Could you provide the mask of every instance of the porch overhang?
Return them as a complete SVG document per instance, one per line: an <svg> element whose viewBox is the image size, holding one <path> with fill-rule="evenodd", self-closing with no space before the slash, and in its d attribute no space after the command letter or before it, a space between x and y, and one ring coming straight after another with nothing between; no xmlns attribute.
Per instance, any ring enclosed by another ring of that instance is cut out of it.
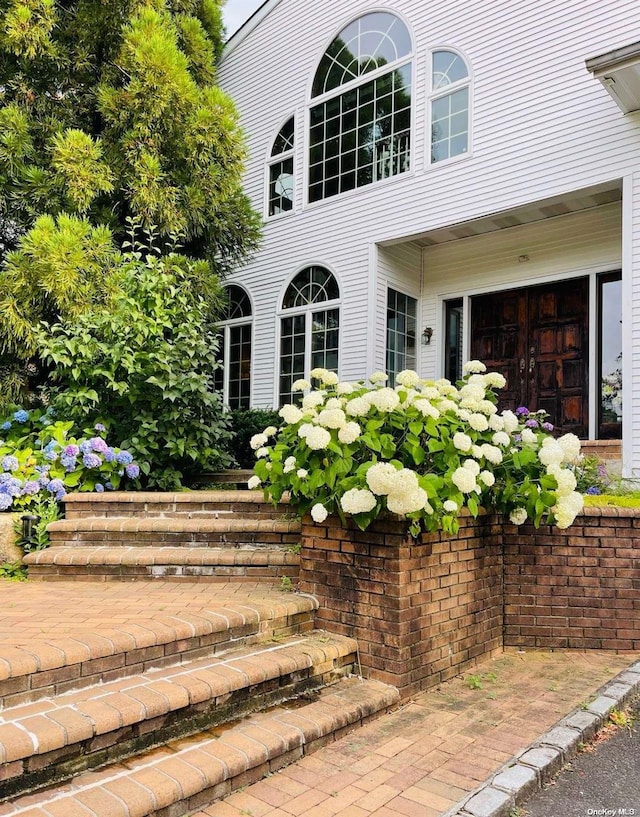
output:
<svg viewBox="0 0 640 817"><path fill-rule="evenodd" d="M586 60L586 67L601 83L619 107L625 114L640 110L640 42L636 42L620 48L616 49Z"/></svg>

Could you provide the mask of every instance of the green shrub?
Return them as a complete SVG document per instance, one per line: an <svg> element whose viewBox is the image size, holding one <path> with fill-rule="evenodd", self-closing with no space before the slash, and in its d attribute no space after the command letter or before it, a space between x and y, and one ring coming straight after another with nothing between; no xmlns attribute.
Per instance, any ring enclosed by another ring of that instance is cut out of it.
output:
<svg viewBox="0 0 640 817"><path fill-rule="evenodd" d="M143 485L175 490L195 473L227 467L232 460L227 452L230 436L219 396L214 386L217 344L214 315L221 302L220 288L212 282L208 265L173 253L162 257L131 252L123 255L119 272L120 295L115 296L109 309L99 309L48 327L38 333L42 357L52 369L49 397L56 411L82 426L102 422L121 446L131 451L140 464Z"/></svg>
<svg viewBox="0 0 640 817"><path fill-rule="evenodd" d="M255 463L255 454L250 445L251 438L268 426L277 426L281 425L281 419L277 411L272 409L236 409L229 412L230 422L230 428L233 440L231 450L238 466L244 469L252 469Z"/></svg>

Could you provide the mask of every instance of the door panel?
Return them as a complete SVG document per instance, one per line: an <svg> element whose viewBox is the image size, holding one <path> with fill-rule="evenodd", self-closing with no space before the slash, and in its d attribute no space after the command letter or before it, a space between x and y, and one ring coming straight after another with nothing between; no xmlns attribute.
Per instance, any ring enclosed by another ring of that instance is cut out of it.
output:
<svg viewBox="0 0 640 817"><path fill-rule="evenodd" d="M471 358L482 360L490 370L500 371L508 381L500 396L499 409L503 409L526 405L532 410L544 409L560 432L570 431L586 438L588 429L588 279L584 278L553 284L474 297L471 303Z"/></svg>

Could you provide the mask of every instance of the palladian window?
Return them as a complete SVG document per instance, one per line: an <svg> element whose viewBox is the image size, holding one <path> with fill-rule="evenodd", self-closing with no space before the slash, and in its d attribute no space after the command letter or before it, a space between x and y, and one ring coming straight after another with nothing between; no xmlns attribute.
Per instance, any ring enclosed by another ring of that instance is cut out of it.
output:
<svg viewBox="0 0 640 817"><path fill-rule="evenodd" d="M271 160L268 167L269 178L268 183L268 215L273 216L288 212L293 209L294 197L294 137L295 123L292 116L283 126L274 141L271 153Z"/></svg>
<svg viewBox="0 0 640 817"><path fill-rule="evenodd" d="M402 173L410 169L410 134L411 120L412 44L408 28L399 18L389 12L373 12L361 16L343 29L325 52L315 75L312 92L313 102L310 112L309 175L308 200L313 202Z"/></svg>
<svg viewBox="0 0 640 817"><path fill-rule="evenodd" d="M458 54L449 50L437 50L432 53L431 88L431 162L433 163L468 153L469 147L470 76L466 61Z"/></svg>
<svg viewBox="0 0 640 817"><path fill-rule="evenodd" d="M330 271L320 266L310 266L298 273L288 287L283 298L283 310L280 325L280 363L279 392L280 404L292 402L295 396L290 389L297 379L308 379L310 370L320 367L337 372L339 355L339 288L336 280Z"/></svg>
<svg viewBox="0 0 640 817"><path fill-rule="evenodd" d="M252 324L252 309L249 297L244 289L236 285L230 285L226 288L227 302L224 318L220 323L219 342L219 358L223 364L216 372L215 381L216 390L223 392L223 403L231 409L246 409L250 408Z"/></svg>

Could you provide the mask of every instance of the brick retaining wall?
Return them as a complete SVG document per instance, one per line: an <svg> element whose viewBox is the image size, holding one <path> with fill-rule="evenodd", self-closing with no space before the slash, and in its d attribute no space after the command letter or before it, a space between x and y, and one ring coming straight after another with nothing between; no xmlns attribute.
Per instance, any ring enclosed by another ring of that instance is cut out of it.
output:
<svg viewBox="0 0 640 817"><path fill-rule="evenodd" d="M634 509L604 507L585 509L569 529L520 527L504 525L505 646L546 647L586 649L640 650L640 513Z"/></svg>
<svg viewBox="0 0 640 817"><path fill-rule="evenodd" d="M330 517L320 526L307 518L303 520L300 571L300 590L314 595L319 600L316 625L333 632L352 635L358 639L361 663L365 674L397 686L403 698L455 675L502 647L503 602L502 597L502 553L489 517L461 519L460 533L454 538L440 533L424 535L419 541L404 536L401 524L394 521L378 522L363 533L351 522L347 528L342 527L339 519Z"/></svg>

